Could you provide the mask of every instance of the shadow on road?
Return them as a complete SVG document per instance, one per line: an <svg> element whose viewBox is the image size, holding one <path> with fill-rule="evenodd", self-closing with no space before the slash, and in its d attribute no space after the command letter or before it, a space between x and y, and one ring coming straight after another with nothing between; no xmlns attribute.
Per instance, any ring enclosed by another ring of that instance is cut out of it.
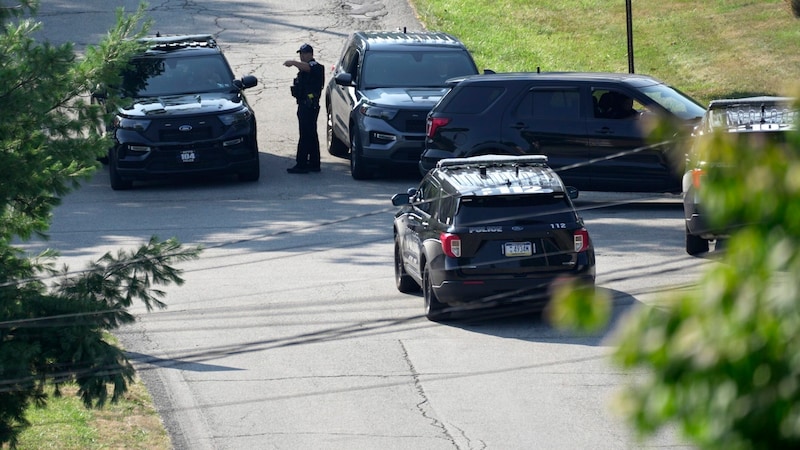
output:
<svg viewBox="0 0 800 450"><path fill-rule="evenodd" d="M541 307L500 306L489 309L463 311L441 325L456 327L470 332L491 335L503 338L524 340L534 342L547 342L573 344L592 346L606 346L615 329L627 313L644 305L628 293L600 288L598 290L605 290L611 300L612 308L609 322L602 329L592 333L584 333L560 329L551 324L547 316L547 311L542 311Z"/></svg>

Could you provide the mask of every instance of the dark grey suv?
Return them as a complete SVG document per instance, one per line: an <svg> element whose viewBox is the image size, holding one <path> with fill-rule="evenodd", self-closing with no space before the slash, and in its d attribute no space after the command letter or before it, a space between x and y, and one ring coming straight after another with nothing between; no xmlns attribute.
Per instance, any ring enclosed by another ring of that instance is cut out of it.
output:
<svg viewBox="0 0 800 450"><path fill-rule="evenodd" d="M508 73L471 76L459 81L432 110L428 117L426 148L421 158L420 167L423 174L431 169L439 159L487 154L539 154L548 156L548 163L568 185L591 191L680 192L685 151L674 152L673 138L658 145L649 142L650 130L663 120L670 121L687 136L704 112L704 108L688 96L660 81L644 75L603 73L565 73Z"/></svg>
<svg viewBox="0 0 800 450"><path fill-rule="evenodd" d="M396 286L402 292L423 291L426 316L432 320L445 319L458 309L512 304L540 308L548 302L550 285L562 279L575 278L595 287L595 253L589 234L571 199L578 196L577 190L567 188L553 170L548 167L544 156L485 155L468 158L441 160L423 179L417 188L393 196L392 203L400 208L394 219L394 259Z"/></svg>
<svg viewBox="0 0 800 450"><path fill-rule="evenodd" d="M376 169L403 166L416 167L424 147L426 115L448 89L446 79L478 73L476 66L465 45L452 35L439 32L358 31L349 36L325 93L325 103L327 111L327 133L329 153L335 156L350 157L351 174L354 179L364 179L373 175Z"/></svg>

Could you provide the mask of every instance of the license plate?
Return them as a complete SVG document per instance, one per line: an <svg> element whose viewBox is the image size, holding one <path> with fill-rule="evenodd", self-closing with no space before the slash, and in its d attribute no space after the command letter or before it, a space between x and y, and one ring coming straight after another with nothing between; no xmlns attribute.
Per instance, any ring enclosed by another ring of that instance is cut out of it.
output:
<svg viewBox="0 0 800 450"><path fill-rule="evenodd" d="M535 246L530 242L510 242L504 244L504 253L506 257L510 257L531 256L535 251Z"/></svg>
<svg viewBox="0 0 800 450"><path fill-rule="evenodd" d="M194 150L186 150L180 152L180 158L183 163L191 163L195 162L196 158L196 154Z"/></svg>

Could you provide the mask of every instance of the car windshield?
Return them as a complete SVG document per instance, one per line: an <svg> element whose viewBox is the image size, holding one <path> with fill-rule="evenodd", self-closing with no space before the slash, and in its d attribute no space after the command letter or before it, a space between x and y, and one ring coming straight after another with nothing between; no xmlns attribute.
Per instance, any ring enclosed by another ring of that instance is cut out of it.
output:
<svg viewBox="0 0 800 450"><path fill-rule="evenodd" d="M446 79L467 75L471 75L477 72L473 62L466 51L371 51L366 55L362 71L362 84L364 89L395 87L444 87Z"/></svg>
<svg viewBox="0 0 800 450"><path fill-rule="evenodd" d="M705 112L705 108L681 92L671 87L661 84L657 84L644 87L640 90L651 99L676 116L684 120L690 121L702 118Z"/></svg>
<svg viewBox="0 0 800 450"><path fill-rule="evenodd" d="M491 224L499 225L510 222L517 224L524 223L558 223L571 224L575 222L576 218L573 207L567 197L562 193L548 193L548 194L493 196L468 196L462 197L458 208L457 219L457 226L473 226Z"/></svg>
<svg viewBox="0 0 800 450"><path fill-rule="evenodd" d="M215 55L189 57L145 57L134 60L127 70L123 72L123 96L131 98L175 95L216 91L230 91L233 85L233 76L223 59Z"/></svg>

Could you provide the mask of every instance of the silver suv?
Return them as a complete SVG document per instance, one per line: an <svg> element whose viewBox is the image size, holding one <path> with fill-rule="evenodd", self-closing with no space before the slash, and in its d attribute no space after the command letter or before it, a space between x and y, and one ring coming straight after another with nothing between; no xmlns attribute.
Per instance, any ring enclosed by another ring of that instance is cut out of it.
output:
<svg viewBox="0 0 800 450"><path fill-rule="evenodd" d="M350 158L351 174L354 179L366 179L373 175L374 169L403 166L413 169L417 166L425 141L426 116L433 106L448 90L446 80L453 77L477 74L477 69L472 57L463 43L451 35L438 32L370 31L358 31L349 36L325 93L328 150L331 155Z"/></svg>
<svg viewBox="0 0 800 450"><path fill-rule="evenodd" d="M712 224L701 200L701 190L708 172L724 170L726 166L714 161L707 161L700 158L700 149L704 140L709 139L716 133L725 133L732 141L743 144L739 147L752 152L759 152L769 144L785 144L789 132L795 129L800 113L797 108L795 99L786 97L759 96L733 99L720 99L711 101L705 114L694 132L694 144L687 162L687 170L682 179L682 188L685 222L685 246L687 254L696 255L708 252L710 248L710 241L716 241L717 249L719 240L727 236L741 224L727 224L723 227Z"/></svg>

